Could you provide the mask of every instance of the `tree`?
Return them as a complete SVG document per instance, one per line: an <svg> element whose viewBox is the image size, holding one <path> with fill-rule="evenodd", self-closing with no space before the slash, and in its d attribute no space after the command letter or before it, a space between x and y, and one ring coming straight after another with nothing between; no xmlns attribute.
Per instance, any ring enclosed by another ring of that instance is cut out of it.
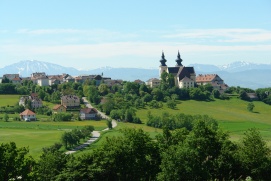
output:
<svg viewBox="0 0 271 181"><path fill-rule="evenodd" d="M215 88L212 92L212 95L215 96L213 97L218 99L220 96L220 92L216 89Z"/></svg>
<svg viewBox="0 0 271 181"><path fill-rule="evenodd" d="M104 96L104 95L108 94L109 90L108 86L105 84L100 84L98 88L100 94Z"/></svg>
<svg viewBox="0 0 271 181"><path fill-rule="evenodd" d="M245 90L241 90L239 95L240 99L244 100L248 100L249 99Z"/></svg>
<svg viewBox="0 0 271 181"><path fill-rule="evenodd" d="M170 99L170 100L167 101L167 107L173 109L175 109L176 105L175 101Z"/></svg>
<svg viewBox="0 0 271 181"><path fill-rule="evenodd" d="M255 106L251 101L249 104L248 102L247 109L249 112L253 112L253 110Z"/></svg>
<svg viewBox="0 0 271 181"><path fill-rule="evenodd" d="M14 142L10 142L10 143L3 144L3 142L0 146L0 180L6 181L15 179L16 181L18 177L21 177L23 181L24 180L32 180L31 177L31 173L32 169L35 164L35 163L32 157L28 157L27 155L29 151L28 148L23 147L21 148L17 148L16 144Z"/></svg>
<svg viewBox="0 0 271 181"><path fill-rule="evenodd" d="M40 181L49 181L56 180L57 176L58 175L64 170L66 166L67 160L70 157L64 153L59 151L57 148L60 148L58 147L55 148L51 147L49 148L44 148L42 154L39 159L36 166L34 168L33 173L35 180Z"/></svg>
<svg viewBox="0 0 271 181"><path fill-rule="evenodd" d="M271 180L270 169L271 164L270 159L270 150L260 134L259 131L254 128L245 132L245 137L241 140L241 144L239 148L239 159L241 163L242 173L244 175L244 179L247 176L251 176L253 180Z"/></svg>
<svg viewBox="0 0 271 181"><path fill-rule="evenodd" d="M107 120L107 125L109 130L111 130L113 128L112 125L112 120L110 119L111 120Z"/></svg>
<svg viewBox="0 0 271 181"><path fill-rule="evenodd" d="M169 132L157 141L161 142L162 141L161 145L163 150L162 157L162 161L160 167L161 171L158 175L158 180L217 180L231 180L231 169L237 166L234 163L231 165L224 164L230 156L227 152L224 152L224 146L228 141L228 135L224 133L219 131L216 127L204 120L204 116L196 123L193 129L189 134L182 131L174 135L180 139L180 141L172 138L172 134ZM216 166L218 165L223 165L223 167ZM224 154L222 156L222 151Z"/></svg>
<svg viewBox="0 0 271 181"><path fill-rule="evenodd" d="M5 122L8 122L9 118L8 114L6 113L5 112L4 117Z"/></svg>

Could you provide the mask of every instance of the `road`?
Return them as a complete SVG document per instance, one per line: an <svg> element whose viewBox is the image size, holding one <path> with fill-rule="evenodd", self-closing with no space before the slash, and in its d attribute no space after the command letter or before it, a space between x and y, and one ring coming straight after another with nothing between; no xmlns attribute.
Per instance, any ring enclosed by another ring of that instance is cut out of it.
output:
<svg viewBox="0 0 271 181"><path fill-rule="evenodd" d="M100 136L100 131L93 131L92 133L92 137L86 142L70 151L64 152L67 154L71 154L88 146L97 140ZM94 108L93 107L90 103L91 102L87 101L86 97L82 97L83 101L86 106L86 107L90 108ZM99 114L100 114L103 119L109 119L109 117L102 112L101 112L98 110L97 110ZM117 121L116 120L112 120L112 126L114 129L117 125ZM101 131L106 131L110 129L107 128Z"/></svg>

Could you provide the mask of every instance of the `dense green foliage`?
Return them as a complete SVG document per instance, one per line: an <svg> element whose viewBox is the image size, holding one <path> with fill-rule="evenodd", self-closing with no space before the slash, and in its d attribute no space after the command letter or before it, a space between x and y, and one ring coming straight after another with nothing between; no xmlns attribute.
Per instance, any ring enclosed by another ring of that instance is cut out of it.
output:
<svg viewBox="0 0 271 181"><path fill-rule="evenodd" d="M30 157L27 156L28 150L27 148L17 148L15 143L14 142L10 142L10 143L0 145L0 180L2 181L6 181L14 179L15 180L21 180L18 178L23 178L23 180L30 180L31 176L32 167L34 164L34 160Z"/></svg>

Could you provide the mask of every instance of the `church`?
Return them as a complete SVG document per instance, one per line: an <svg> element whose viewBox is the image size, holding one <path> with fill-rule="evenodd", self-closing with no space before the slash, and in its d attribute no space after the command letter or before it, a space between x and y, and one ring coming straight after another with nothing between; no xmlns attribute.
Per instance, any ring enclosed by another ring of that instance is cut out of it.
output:
<svg viewBox="0 0 271 181"><path fill-rule="evenodd" d="M162 52L162 54L160 62L161 64L159 70L159 76L161 79L161 74L164 72L166 72L173 75L175 80L175 85L179 87L180 88L190 88L195 86L196 82L196 74L194 68L195 67L186 67L182 65L182 60L179 51L178 52L175 67L168 67L166 64L167 60L165 58L164 52Z"/></svg>

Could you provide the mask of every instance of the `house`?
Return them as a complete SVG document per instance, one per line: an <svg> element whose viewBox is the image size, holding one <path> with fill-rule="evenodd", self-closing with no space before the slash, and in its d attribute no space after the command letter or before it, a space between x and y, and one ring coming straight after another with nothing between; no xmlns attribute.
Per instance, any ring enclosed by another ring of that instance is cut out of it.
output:
<svg viewBox="0 0 271 181"><path fill-rule="evenodd" d="M248 100L255 101L259 100L259 99L256 93L246 93L248 98L250 99Z"/></svg>
<svg viewBox="0 0 271 181"><path fill-rule="evenodd" d="M19 105L21 105L25 107L28 101L32 102L31 103L31 107L34 108L39 108L43 106L42 100L39 98L37 93L31 93L31 95L29 96L22 96L19 101Z"/></svg>
<svg viewBox="0 0 271 181"><path fill-rule="evenodd" d="M156 78L152 78L146 81L146 85L150 86L152 88L156 87L160 85L160 80Z"/></svg>
<svg viewBox="0 0 271 181"><path fill-rule="evenodd" d="M49 80L48 76L43 76L35 79L37 80L36 81L39 86L49 86Z"/></svg>
<svg viewBox="0 0 271 181"><path fill-rule="evenodd" d="M20 114L20 118L25 121L36 121L36 114L30 110L28 109L27 109L21 113Z"/></svg>
<svg viewBox="0 0 271 181"><path fill-rule="evenodd" d="M78 96L72 95L64 95L66 96L62 96L61 99L61 105L65 106L67 109L72 108L79 108L80 106L80 98Z"/></svg>
<svg viewBox="0 0 271 181"><path fill-rule="evenodd" d="M36 72L31 74L31 78L37 78L46 76L45 72Z"/></svg>
<svg viewBox="0 0 271 181"><path fill-rule="evenodd" d="M134 82L139 84L140 85L145 84L145 82L139 79L135 80Z"/></svg>
<svg viewBox="0 0 271 181"><path fill-rule="evenodd" d="M63 81L63 79L66 74L61 74L63 75L48 75L49 80L49 84L50 86L53 85L57 85L62 83Z"/></svg>
<svg viewBox="0 0 271 181"><path fill-rule="evenodd" d="M95 80L96 84L96 86L99 86L104 79L101 75L81 75L77 77L75 77L75 82L83 83L88 80L90 81ZM112 79L110 78L104 78L106 79Z"/></svg>
<svg viewBox="0 0 271 181"><path fill-rule="evenodd" d="M196 77L196 81L197 85L203 85L210 84L212 85L214 89L218 90L222 93L226 90L228 89L228 85L224 83L223 79L222 79L216 74L208 74L202 75L204 74L200 74Z"/></svg>
<svg viewBox="0 0 271 181"><path fill-rule="evenodd" d="M114 85L121 85L123 82L123 80L117 80L105 79L104 81L104 85L105 83L108 87L112 87Z"/></svg>
<svg viewBox="0 0 271 181"><path fill-rule="evenodd" d="M29 96L22 96L19 101L19 105L20 105L25 107L29 99Z"/></svg>
<svg viewBox="0 0 271 181"><path fill-rule="evenodd" d="M8 79L14 84L21 84L22 82L22 78L18 75L20 74L4 74L3 77L3 79Z"/></svg>
<svg viewBox="0 0 271 181"><path fill-rule="evenodd" d="M87 120L96 119L97 117L97 113L98 113L96 109L94 108L83 108L85 109L81 109L80 112L80 118L83 120Z"/></svg>
<svg viewBox="0 0 271 181"><path fill-rule="evenodd" d="M165 58L164 52L162 52L161 60L160 61L161 63L159 71L160 73L160 78L163 73L166 72L169 74L173 75L175 83L175 85L179 87L180 88L187 88L194 87L196 80L196 73L195 75L194 67L186 67L182 65L182 61L184 61L181 59L179 51L178 52L176 61L177 65L176 63L175 67L168 67L166 64L167 60Z"/></svg>
<svg viewBox="0 0 271 181"><path fill-rule="evenodd" d="M55 105L53 108L53 113L57 113L66 112L66 107L62 105Z"/></svg>
<svg viewBox="0 0 271 181"><path fill-rule="evenodd" d="M34 108L39 108L43 106L42 100L40 98L36 97L32 98L31 99L31 107Z"/></svg>

